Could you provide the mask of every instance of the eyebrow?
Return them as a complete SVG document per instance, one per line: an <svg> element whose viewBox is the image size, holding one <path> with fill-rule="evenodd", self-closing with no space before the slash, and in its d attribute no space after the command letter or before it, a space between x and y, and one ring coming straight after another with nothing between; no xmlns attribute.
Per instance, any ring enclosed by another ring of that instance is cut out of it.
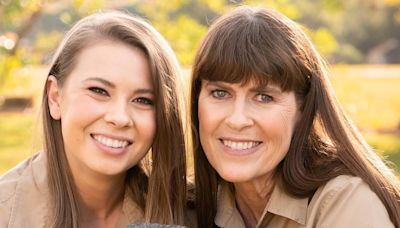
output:
<svg viewBox="0 0 400 228"><path fill-rule="evenodd" d="M280 87L278 86L272 86L268 85L266 86L258 86L251 88L251 91L256 92L270 92L281 93L282 91Z"/></svg>
<svg viewBox="0 0 400 228"><path fill-rule="evenodd" d="M231 84L231 83L219 81L211 81L205 80L204 86L216 86L221 87L225 89L228 89L229 88L229 84Z"/></svg>
<svg viewBox="0 0 400 228"><path fill-rule="evenodd" d="M109 81L99 77L92 77L87 79L83 80L83 82L92 81L96 81L101 83L107 86L112 88L116 88L116 85L113 83ZM144 94L145 93L154 94L154 90L153 89L145 88L140 88L135 90L134 89L134 93Z"/></svg>
<svg viewBox="0 0 400 228"><path fill-rule="evenodd" d="M269 85L258 85L251 88L250 87L250 91L255 92L268 92L281 93L282 91L279 86ZM230 88L229 85L232 84L232 83L220 81L206 81L205 86L211 85L212 86L217 86L225 89L229 89Z"/></svg>
<svg viewBox="0 0 400 228"><path fill-rule="evenodd" d="M88 78L84 80L83 81L83 82L92 81L97 81L103 84L104 84L109 87L115 88L115 84L113 84L113 83L102 78L96 77L90 77L92 78Z"/></svg>

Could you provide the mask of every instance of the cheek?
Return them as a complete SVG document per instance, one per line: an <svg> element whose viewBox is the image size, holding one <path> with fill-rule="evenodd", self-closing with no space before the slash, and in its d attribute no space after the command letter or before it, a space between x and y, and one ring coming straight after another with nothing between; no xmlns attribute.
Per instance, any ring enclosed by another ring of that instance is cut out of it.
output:
<svg viewBox="0 0 400 228"><path fill-rule="evenodd" d="M263 122L263 131L267 137L275 142L274 146L280 147L275 149L283 150L288 148L290 144L295 125L296 117L291 113L271 113L268 115L263 115L264 119L259 120Z"/></svg>
<svg viewBox="0 0 400 228"><path fill-rule="evenodd" d="M199 129L200 138L208 136L207 135L207 129L209 132L212 128L213 130L213 122L216 115L216 113L211 113L214 109L207 104L207 102L201 101L199 101L198 111Z"/></svg>
<svg viewBox="0 0 400 228"><path fill-rule="evenodd" d="M152 143L155 136L156 130L156 125L155 112L151 112L153 113L145 113L137 116L140 118L136 121L135 122L139 130L139 132L143 132L144 134L143 136L148 140L150 144Z"/></svg>
<svg viewBox="0 0 400 228"><path fill-rule="evenodd" d="M199 139L203 149L207 156L208 158L208 153L206 153L210 151L211 135L215 127L213 123L213 118L215 118L215 112L214 114L210 113L212 109L206 102L200 100L198 106L199 133Z"/></svg>
<svg viewBox="0 0 400 228"><path fill-rule="evenodd" d="M205 112L208 110L203 106L205 106L204 102L203 102L200 100L199 99L198 106L198 114L197 112L199 121L200 124L202 122L204 118L207 114Z"/></svg>
<svg viewBox="0 0 400 228"><path fill-rule="evenodd" d="M107 106L106 106L100 102L96 102L91 98L85 95L79 94L77 92L76 96L72 95L68 97L63 97L60 107L61 113L61 119L70 118L86 119L90 119L101 115L104 110L107 110Z"/></svg>
<svg viewBox="0 0 400 228"><path fill-rule="evenodd" d="M280 135L281 139L281 143L282 151L283 149L286 153L288 151L291 143L295 125L295 119L293 116L287 117L289 116L284 116L286 117L281 119L283 119L283 122L281 124Z"/></svg>

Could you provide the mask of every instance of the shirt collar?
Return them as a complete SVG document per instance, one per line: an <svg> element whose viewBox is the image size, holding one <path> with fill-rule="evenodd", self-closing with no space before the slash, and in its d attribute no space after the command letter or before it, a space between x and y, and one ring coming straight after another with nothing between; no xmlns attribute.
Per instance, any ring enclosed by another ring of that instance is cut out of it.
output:
<svg viewBox="0 0 400 228"><path fill-rule="evenodd" d="M216 216L214 220L215 224L219 227L225 227L240 228L245 227L244 222L241 216L239 211L237 210L234 195L232 192L230 184L226 182L222 182L218 189L217 210Z"/></svg>
<svg viewBox="0 0 400 228"><path fill-rule="evenodd" d="M308 198L299 198L287 193L281 186L278 182L275 186L265 210L262 217L264 218L268 212L293 220L300 224L305 225L306 221L307 213L308 202Z"/></svg>
<svg viewBox="0 0 400 228"><path fill-rule="evenodd" d="M284 189L279 185L281 184L276 184L274 188L269 201L258 224L260 224L267 215L269 213L284 217L288 219L292 220L300 224L305 225L306 221L308 202L308 198L298 198L286 193ZM216 216L214 221L217 226L222 227L233 227L237 228L241 227L245 227L244 222L236 206L234 195L228 183L224 182L220 186L218 191L217 210Z"/></svg>
<svg viewBox="0 0 400 228"><path fill-rule="evenodd" d="M50 201L50 195L47 183L46 154L43 152L32 157L29 164L31 165L26 168L17 186L15 201L13 210L16 211L11 218L10 227L22 227L21 223L25 221L35 221L36 225L32 224L35 227L43 227L47 226ZM124 227L128 224L136 222L142 222L144 218L143 210L139 206L133 199L131 192L126 187L122 208L124 216L121 217L117 227ZM36 213L26 212L26 205L28 201L31 205L35 205ZM35 217L28 220L29 216ZM32 186L30 188L26 186Z"/></svg>

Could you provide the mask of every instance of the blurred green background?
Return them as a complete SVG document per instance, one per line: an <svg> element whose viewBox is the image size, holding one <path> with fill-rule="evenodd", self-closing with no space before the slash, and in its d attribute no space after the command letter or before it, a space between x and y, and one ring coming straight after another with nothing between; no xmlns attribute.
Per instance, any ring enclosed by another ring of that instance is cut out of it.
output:
<svg viewBox="0 0 400 228"><path fill-rule="evenodd" d="M258 0L247 1L209 0L88 0L57 1L51 0L0 0L0 175L21 161L42 148L40 133L41 128L39 115L40 99L49 63L57 45L65 32L79 19L96 11L108 9L117 9L143 16L160 31L170 43L185 71L189 71L197 47L208 26L216 17L240 4L259 5L275 8L302 25L330 66L331 80L337 94L347 113L358 127L371 145L397 169L400 165L400 0Z"/></svg>

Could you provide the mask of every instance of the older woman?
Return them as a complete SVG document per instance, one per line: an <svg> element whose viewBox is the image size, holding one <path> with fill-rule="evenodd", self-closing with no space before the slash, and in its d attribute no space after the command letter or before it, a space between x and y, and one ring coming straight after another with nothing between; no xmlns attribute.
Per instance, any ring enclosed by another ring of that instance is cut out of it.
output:
<svg viewBox="0 0 400 228"><path fill-rule="evenodd" d="M219 18L212 24L197 53L193 68L191 95L191 112L194 135L200 139L194 143L196 196L198 227L390 227L400 227L400 189L398 181L393 173L366 143L357 130L346 117L337 101L329 84L324 63L307 36L293 21L273 10L243 6Z"/></svg>

